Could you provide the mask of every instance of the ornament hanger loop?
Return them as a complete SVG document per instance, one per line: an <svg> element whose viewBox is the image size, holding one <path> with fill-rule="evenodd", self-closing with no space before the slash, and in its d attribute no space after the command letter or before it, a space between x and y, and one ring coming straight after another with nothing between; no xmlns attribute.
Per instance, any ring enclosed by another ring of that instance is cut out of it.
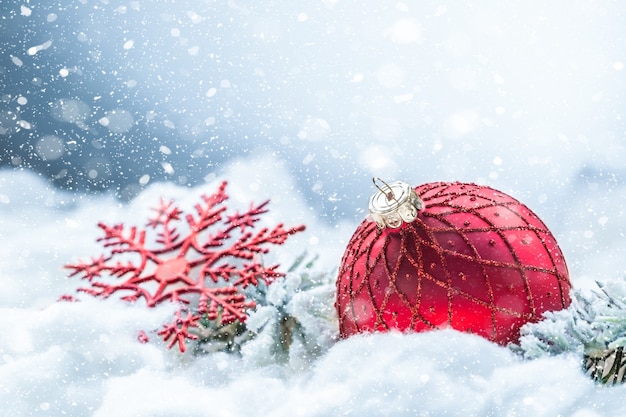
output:
<svg viewBox="0 0 626 417"><path fill-rule="evenodd" d="M401 181L397 181L390 184L375 176L372 180L378 191L370 198L369 205L369 210L373 219L381 229L387 227L395 229L401 227L404 222L409 223L415 220L419 211L423 208L423 203L412 188L408 184ZM383 186L378 185L379 181Z"/></svg>
<svg viewBox="0 0 626 417"><path fill-rule="evenodd" d="M397 202L396 203L400 204L396 198L394 193L393 190L389 184L380 178L378 177L373 177L372 180L374 184L374 185L381 193L385 195L388 201L391 201L392 199ZM387 191L383 190L377 183L377 181L381 182L387 190Z"/></svg>

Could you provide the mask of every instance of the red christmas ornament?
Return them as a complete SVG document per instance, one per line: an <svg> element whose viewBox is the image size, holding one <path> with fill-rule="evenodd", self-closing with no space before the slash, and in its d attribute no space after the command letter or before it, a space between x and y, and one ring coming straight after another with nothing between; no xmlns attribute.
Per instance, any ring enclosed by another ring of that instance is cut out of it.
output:
<svg viewBox="0 0 626 417"><path fill-rule="evenodd" d="M518 341L520 327L526 323L540 320L543 312L566 308L571 302L569 291L571 286L565 261L554 237L541 220L527 207L510 196L489 187L463 183L428 183L412 189L406 183L396 182L382 186L370 201L371 218L365 219L353 234L343 257L338 275L336 305L342 338L362 332L395 330L417 332L449 326L457 330L477 334L502 345Z"/></svg>

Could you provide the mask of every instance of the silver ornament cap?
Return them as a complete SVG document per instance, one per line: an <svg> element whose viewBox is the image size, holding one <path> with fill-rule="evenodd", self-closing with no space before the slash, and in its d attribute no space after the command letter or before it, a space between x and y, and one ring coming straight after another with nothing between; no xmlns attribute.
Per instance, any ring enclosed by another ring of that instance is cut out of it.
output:
<svg viewBox="0 0 626 417"><path fill-rule="evenodd" d="M369 209L371 216L380 228L390 228L395 229L401 227L403 223L410 223L415 220L419 211L423 206L423 202L417 195L414 189L407 183L400 181L388 183L375 176L373 182L378 191L370 198L369 205Z"/></svg>

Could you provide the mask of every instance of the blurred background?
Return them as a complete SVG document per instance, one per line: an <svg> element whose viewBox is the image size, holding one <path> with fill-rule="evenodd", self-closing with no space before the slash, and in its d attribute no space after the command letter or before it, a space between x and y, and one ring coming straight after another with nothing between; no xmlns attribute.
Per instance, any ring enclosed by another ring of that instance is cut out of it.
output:
<svg viewBox="0 0 626 417"><path fill-rule="evenodd" d="M76 193L111 193L121 202L131 201L143 188L163 181L191 187L219 178L235 160L243 166L251 159L282 165L293 179L293 190L280 190L282 179L264 182L268 197L289 192L302 198L314 213L330 225L362 220L375 176L417 184L433 181L479 182L507 192L531 207L557 235L573 274L622 275L626 272L625 158L626 58L625 2L615 1L440 1L321 0L299 1L104 0L28 1L2 0L0 8L0 169L32 171L57 187Z"/></svg>

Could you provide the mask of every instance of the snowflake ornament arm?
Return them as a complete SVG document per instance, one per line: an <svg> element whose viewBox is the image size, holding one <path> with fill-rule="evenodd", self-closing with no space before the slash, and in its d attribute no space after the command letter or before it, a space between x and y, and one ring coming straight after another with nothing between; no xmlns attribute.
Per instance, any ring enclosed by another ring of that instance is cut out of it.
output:
<svg viewBox="0 0 626 417"><path fill-rule="evenodd" d="M179 350L185 351L185 340L197 339L190 329L199 327L202 318L227 324L237 320L246 321L247 310L255 307L255 303L247 299L242 290L251 285L257 286L261 280L268 284L284 274L277 271L278 265L266 267L259 260L261 254L267 253L270 245L282 245L290 235L305 230L304 225L285 229L281 223L272 229L262 228L253 234L253 230L261 215L267 212L268 201L256 206L251 205L247 211L225 216L226 185L224 181L213 195L203 195L200 202L194 206L195 213L185 214L186 234L178 230L184 214L172 201L161 200L146 225L149 230L140 230L134 226L127 229L121 224L110 226L98 223L105 235L98 239L109 252L90 261L65 265L71 271L69 276L79 276L88 282L89 286L77 290L94 296L106 298L119 291L122 299L129 301L145 300L148 307L153 307L165 301L178 302L181 306L173 323L165 325L159 333L172 346L178 344ZM150 229L156 234L155 247L149 247L147 242Z"/></svg>
<svg viewBox="0 0 626 417"><path fill-rule="evenodd" d="M175 320L171 323L164 325L162 330L157 333L167 342L169 340L167 347L170 349L177 343L181 352L185 352L186 348L185 340L188 339L193 340L197 340L197 336L189 332L189 327L198 327L198 322L201 317L187 312L184 318L181 311L180 310L175 313Z"/></svg>

